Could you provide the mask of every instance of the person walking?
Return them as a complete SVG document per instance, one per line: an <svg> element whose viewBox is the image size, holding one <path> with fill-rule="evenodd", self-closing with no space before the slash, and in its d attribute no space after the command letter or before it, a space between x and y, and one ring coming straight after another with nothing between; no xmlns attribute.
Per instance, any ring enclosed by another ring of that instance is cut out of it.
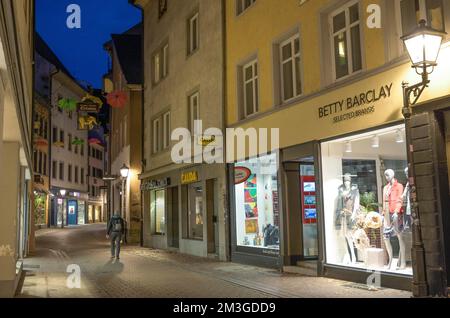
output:
<svg viewBox="0 0 450 318"><path fill-rule="evenodd" d="M107 229L107 233L106 238L111 240L111 259L116 258L118 261L120 258L120 249L122 241L122 237L125 232L124 220L120 215L118 211L116 211L113 216L110 220Z"/></svg>

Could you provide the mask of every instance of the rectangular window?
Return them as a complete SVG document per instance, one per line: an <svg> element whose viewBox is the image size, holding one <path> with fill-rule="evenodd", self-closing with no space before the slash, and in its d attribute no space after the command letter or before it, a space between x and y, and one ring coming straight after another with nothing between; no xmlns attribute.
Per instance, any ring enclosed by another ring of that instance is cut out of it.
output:
<svg viewBox="0 0 450 318"><path fill-rule="evenodd" d="M69 132L68 137L68 150L71 151L72 151L72 141L73 143L72 138L72 136Z"/></svg>
<svg viewBox="0 0 450 318"><path fill-rule="evenodd" d="M53 179L57 179L57 163L58 162L54 161L52 163L52 177Z"/></svg>
<svg viewBox="0 0 450 318"><path fill-rule="evenodd" d="M241 14L243 12L256 2L256 0L236 0L237 11L237 15Z"/></svg>
<svg viewBox="0 0 450 318"><path fill-rule="evenodd" d="M65 143L64 141L65 139L65 135L63 130L60 130L60 135L59 140L63 147L64 147Z"/></svg>
<svg viewBox="0 0 450 318"><path fill-rule="evenodd" d="M44 139L48 139L48 121L46 118L43 123L43 135Z"/></svg>
<svg viewBox="0 0 450 318"><path fill-rule="evenodd" d="M186 186L186 193L187 197L186 199L187 207L186 214L187 238L189 239L202 240L204 235L203 234L204 215L203 198L203 188L200 182L194 184L190 184Z"/></svg>
<svg viewBox="0 0 450 318"><path fill-rule="evenodd" d="M153 78L154 84L160 83L159 82L161 78L161 59L160 52L159 52L155 54L153 58L153 74L154 72Z"/></svg>
<svg viewBox="0 0 450 318"><path fill-rule="evenodd" d="M195 93L189 96L188 101L189 105L188 103L189 119L188 117L189 127L192 135L193 134L194 134L195 129L194 125L195 121L200 119L199 98L199 92L195 92Z"/></svg>
<svg viewBox="0 0 450 318"><path fill-rule="evenodd" d="M166 234L165 213L165 190L156 190L151 192L151 234L162 235Z"/></svg>
<svg viewBox="0 0 450 318"><path fill-rule="evenodd" d="M158 5L158 17L161 18L167 11L167 0L159 0Z"/></svg>
<svg viewBox="0 0 450 318"><path fill-rule="evenodd" d="M256 60L255 60L243 66L242 70L243 74L242 92L243 92L243 110L244 118L254 114L258 112L259 105L258 78L258 65Z"/></svg>
<svg viewBox="0 0 450 318"><path fill-rule="evenodd" d="M63 181L64 179L64 163L60 162L59 165L59 179Z"/></svg>
<svg viewBox="0 0 450 318"><path fill-rule="evenodd" d="M167 77L168 73L168 44L165 44L162 51L162 58L163 56L162 63L162 78L163 78Z"/></svg>
<svg viewBox="0 0 450 318"><path fill-rule="evenodd" d="M80 179L81 184L84 184L84 168L81 168L81 172Z"/></svg>
<svg viewBox="0 0 450 318"><path fill-rule="evenodd" d="M153 153L158 153L161 149L161 120L162 119L158 118L154 120L153 121L152 125L153 137Z"/></svg>
<svg viewBox="0 0 450 318"><path fill-rule="evenodd" d="M163 116L163 148L165 149L169 147L170 146L171 134L171 123L170 112L166 112Z"/></svg>
<svg viewBox="0 0 450 318"><path fill-rule="evenodd" d="M282 93L282 97L284 102L301 95L302 91L301 87L300 58L300 42L299 35L295 35L295 36L281 43L280 48L280 64Z"/></svg>
<svg viewBox="0 0 450 318"><path fill-rule="evenodd" d="M74 182L77 183L78 183L79 179L79 169L76 165L74 172Z"/></svg>
<svg viewBox="0 0 450 318"><path fill-rule="evenodd" d="M43 164L42 171L43 175L47 176L47 154L43 153Z"/></svg>
<svg viewBox="0 0 450 318"><path fill-rule="evenodd" d="M36 149L33 154L34 161L33 164L33 168L35 173L38 173L38 152Z"/></svg>
<svg viewBox="0 0 450 318"><path fill-rule="evenodd" d="M191 17L188 21L188 55L192 54L194 52L198 49L199 45L199 23L198 25L199 17L199 13L196 13L195 15Z"/></svg>
<svg viewBox="0 0 450 318"><path fill-rule="evenodd" d="M247 179L235 180L234 191L234 196L235 200L234 204L236 228L236 238L238 246L242 246L263 249L269 249L277 252L280 247L280 216L278 192L277 161L276 154L269 155L260 157L241 162L235 163L234 170L243 172Z"/></svg>
<svg viewBox="0 0 450 318"><path fill-rule="evenodd" d="M84 144L84 140L82 138L80 146L80 152L81 156L84 156L84 148L85 148Z"/></svg>
<svg viewBox="0 0 450 318"><path fill-rule="evenodd" d="M68 167L68 181L71 182L72 182L72 165L69 164Z"/></svg>
<svg viewBox="0 0 450 318"><path fill-rule="evenodd" d="M419 22L422 18L426 19L428 25L437 30L441 31L445 31L444 15L443 4L442 0L397 0L397 4L399 8L401 16L401 34L403 35L407 34L411 32L417 27Z"/></svg>
<svg viewBox="0 0 450 318"><path fill-rule="evenodd" d="M55 143L58 141L58 131L57 127L53 127L52 132L52 142Z"/></svg>
<svg viewBox="0 0 450 318"><path fill-rule="evenodd" d="M42 158L43 160L42 156L44 154L40 151L38 151L38 173L41 174L42 174Z"/></svg>
<svg viewBox="0 0 450 318"><path fill-rule="evenodd" d="M362 69L361 40L360 33L359 3L350 2L349 4L335 12L330 16L330 23L332 38L333 58L334 64L335 79L339 79L349 75Z"/></svg>
<svg viewBox="0 0 450 318"><path fill-rule="evenodd" d="M410 190L406 171L407 167L407 146L405 142L405 125L398 125L321 143L322 163L322 185L326 251L326 262L330 264L355 268L362 270L367 269L404 275L412 275L412 259L410 254L412 238Z"/></svg>

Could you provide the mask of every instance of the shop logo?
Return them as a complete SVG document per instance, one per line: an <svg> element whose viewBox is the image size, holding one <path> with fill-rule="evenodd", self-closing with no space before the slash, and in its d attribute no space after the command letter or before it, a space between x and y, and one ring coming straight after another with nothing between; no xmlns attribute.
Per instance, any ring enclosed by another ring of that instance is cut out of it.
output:
<svg viewBox="0 0 450 318"><path fill-rule="evenodd" d="M172 161L177 164L206 163L210 164L219 163L233 163L235 159L248 158L254 158L264 156L271 152L279 149L279 128L271 128L270 131L266 128L248 128L244 130L243 128L227 128L225 133L226 139L226 143L225 147L226 153L226 158L224 158L224 136L221 129L212 127L202 131L202 120L195 120L194 125L194 137L188 128L177 128L172 131L171 140L177 142L172 148L171 155ZM194 141L207 141L209 142L192 142ZM269 131L270 133L270 148L269 145Z"/></svg>
<svg viewBox="0 0 450 318"><path fill-rule="evenodd" d="M71 264L67 266L66 272L71 274L68 275L66 283L68 289L80 289L81 287L81 269L79 265L75 264Z"/></svg>
<svg viewBox="0 0 450 318"><path fill-rule="evenodd" d="M80 29L81 27L81 9L79 5L75 4L69 4L71 5L67 6L66 13L70 13L71 14L67 17L66 24L69 29Z"/></svg>
<svg viewBox="0 0 450 318"><path fill-rule="evenodd" d="M234 169L234 173L235 179L234 177L235 183L235 184L239 184L244 182L250 177L251 173L250 169L249 169L246 167L236 166Z"/></svg>

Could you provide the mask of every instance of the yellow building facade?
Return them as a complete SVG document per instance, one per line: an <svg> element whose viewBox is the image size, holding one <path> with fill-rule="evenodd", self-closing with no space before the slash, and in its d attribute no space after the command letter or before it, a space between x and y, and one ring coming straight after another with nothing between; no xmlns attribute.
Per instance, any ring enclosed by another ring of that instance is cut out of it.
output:
<svg viewBox="0 0 450 318"><path fill-rule="evenodd" d="M450 91L450 47L445 36L434 72L430 76L430 83L413 109L411 140L406 140L403 115L403 82L414 84L421 79L412 68L400 36L413 30L421 17L433 28L443 31L450 29L450 5L446 1L320 0L297 0L226 1L226 121L229 128L258 129L279 129L279 142L272 145L273 154L266 156L263 147L256 153L247 147L246 152L233 157L234 180L230 180L230 201L232 232L232 260L275 267L288 271L341 278L365 283L372 273L380 273L382 285L418 291L416 275L411 268L416 255L410 255L413 242L411 227L412 219L409 180L404 171L408 167L407 144L413 145L419 202L427 279L426 287L429 294L443 294L447 277L445 247L448 243L449 223L444 213L448 199L448 162L445 147L448 143L448 111ZM395 198L392 188L399 192Z"/></svg>

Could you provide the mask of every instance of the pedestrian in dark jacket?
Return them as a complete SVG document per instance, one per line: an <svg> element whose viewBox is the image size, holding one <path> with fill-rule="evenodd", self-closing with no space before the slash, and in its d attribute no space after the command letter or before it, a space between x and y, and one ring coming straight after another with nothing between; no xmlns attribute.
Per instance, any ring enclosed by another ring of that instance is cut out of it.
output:
<svg viewBox="0 0 450 318"><path fill-rule="evenodd" d="M116 258L118 261L120 258L120 246L122 242L122 237L125 231L124 221L117 210L114 215L110 220L107 229L107 233L106 238L111 240L111 259Z"/></svg>

